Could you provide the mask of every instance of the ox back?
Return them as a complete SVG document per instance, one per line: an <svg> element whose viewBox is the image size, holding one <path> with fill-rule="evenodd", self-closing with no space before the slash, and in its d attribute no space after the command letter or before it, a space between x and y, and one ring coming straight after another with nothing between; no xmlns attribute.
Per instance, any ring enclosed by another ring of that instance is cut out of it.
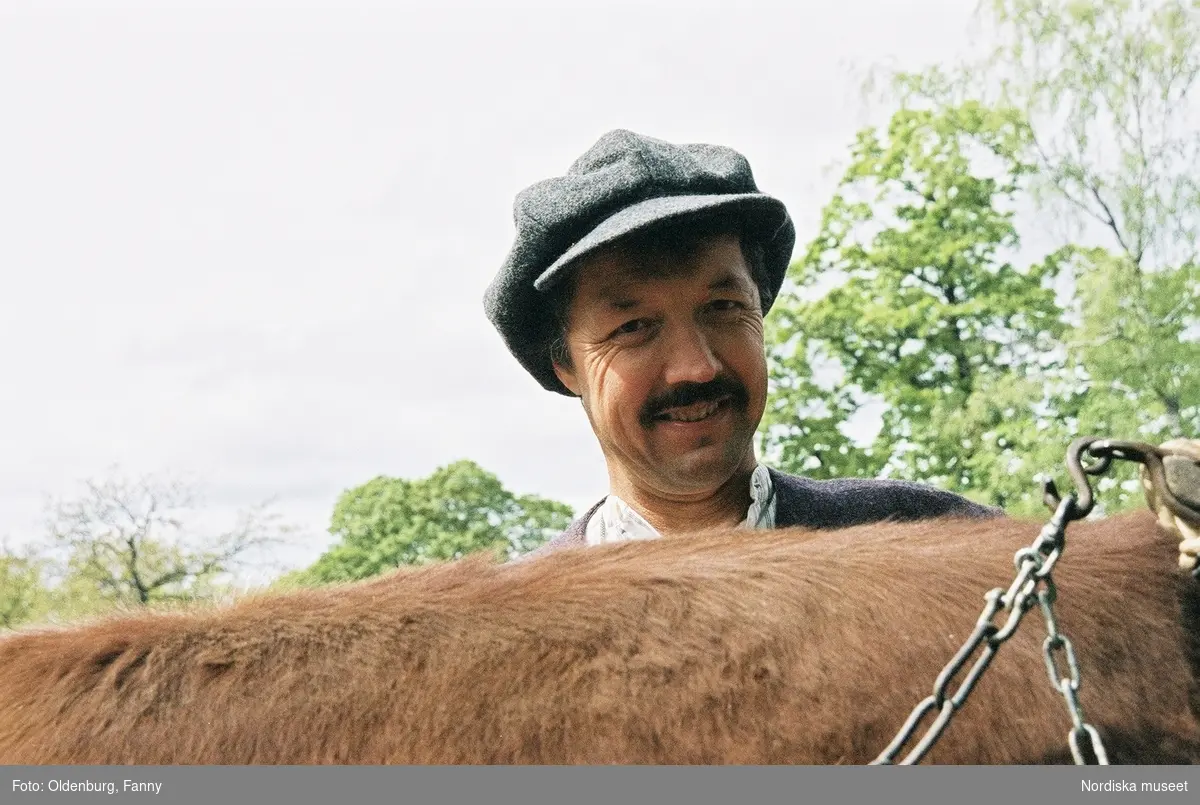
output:
<svg viewBox="0 0 1200 805"><path fill-rule="evenodd" d="M474 559L393 574L367 583L247 599L226 609L122 617L64 630L16 634L0 640L0 764L593 764L813 764L869 762L881 751L973 628L988 590L1012 580L1014 551L1031 543L1041 524L999 519L885 524L834 531L731 532L563 551L536 560L501 565ZM1059 627L1075 644L1083 673L1082 704L1116 763L1196 763L1200 758L1196 679L1200 586L1177 567L1175 546L1145 513L1070 525L1066 554L1056 569ZM1042 662L1044 623L1034 610L1001 653L927 760L934 763L1070 763L1066 742L1071 722Z"/></svg>

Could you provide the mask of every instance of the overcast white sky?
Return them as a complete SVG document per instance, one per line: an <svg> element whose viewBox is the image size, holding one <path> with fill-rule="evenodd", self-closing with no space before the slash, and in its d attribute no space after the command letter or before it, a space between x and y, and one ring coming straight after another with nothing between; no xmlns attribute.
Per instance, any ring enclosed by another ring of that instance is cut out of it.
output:
<svg viewBox="0 0 1200 805"><path fill-rule="evenodd" d="M460 457L476 460L516 492L542 494L584 509L607 490L603 461L577 402L542 391L507 352L482 313L481 296L512 244L512 197L534 181L560 174L604 132L619 126L673 141L720 142L748 155L761 188L784 199L797 222L799 243L809 240L837 177L827 171L865 120L853 68L885 61L917 68L963 51L974 0L796 0L771 4L595 4L591 9L366 7L299 11L281 4L239 4L239 10L191 10L169 3L97 11L0 0L0 534L21 541L39 532L43 501L116 464L131 475L168 469L200 479L215 510L231 511L269 496L308 535L289 560L309 562L329 543L328 517L340 492L382 474L416 478Z"/></svg>

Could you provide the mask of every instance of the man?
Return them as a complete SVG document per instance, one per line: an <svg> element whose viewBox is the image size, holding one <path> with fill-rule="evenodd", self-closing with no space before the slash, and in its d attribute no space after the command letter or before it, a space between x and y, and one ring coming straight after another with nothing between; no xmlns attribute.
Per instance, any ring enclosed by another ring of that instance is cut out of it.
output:
<svg viewBox="0 0 1200 805"><path fill-rule="evenodd" d="M618 129L605 135L562 176L537 183L518 195L515 205L516 240L507 260L485 295L485 310L516 358L547 390L578 397L607 459L610 494L531 556L562 548L685 533L722 526L769 528L799 525L827 528L877 521L953 515L987 517L1001 512L927 486L895 481L847 479L819 482L782 473L757 462L752 442L766 405L767 381L763 321L781 287L795 241L794 226L782 202L759 192L746 158L731 149L713 145L676 145Z"/></svg>

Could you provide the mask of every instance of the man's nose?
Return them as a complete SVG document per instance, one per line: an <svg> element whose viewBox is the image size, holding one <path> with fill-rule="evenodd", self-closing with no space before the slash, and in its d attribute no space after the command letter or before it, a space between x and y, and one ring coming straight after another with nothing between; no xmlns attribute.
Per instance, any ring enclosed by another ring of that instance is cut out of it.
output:
<svg viewBox="0 0 1200 805"><path fill-rule="evenodd" d="M685 382L704 383L711 381L720 373L721 365L703 329L692 326L678 326L672 329L671 335L667 340L667 349L664 382L669 387Z"/></svg>

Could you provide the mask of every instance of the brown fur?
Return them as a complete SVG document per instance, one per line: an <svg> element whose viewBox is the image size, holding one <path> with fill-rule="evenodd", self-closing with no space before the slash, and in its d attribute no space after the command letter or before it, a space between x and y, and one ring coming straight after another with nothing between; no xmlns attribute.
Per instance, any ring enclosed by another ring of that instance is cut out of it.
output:
<svg viewBox="0 0 1200 805"><path fill-rule="evenodd" d="M225 610L134 616L63 631L21 634L0 640L0 764L497 763L865 763L880 752L974 625L986 590L1011 581L1013 551L1031 542L1040 524L1002 519L875 525L834 532L737 532L565 551L527 562L498 566L474 559L407 572L352 586L251 599ZM1196 679L1200 586L1176 568L1175 544L1160 533L1147 513L1070 526L1066 554L1057 570L1060 628L1075 642L1082 668L1084 714L1103 734L1113 763L1196 763L1200 758ZM1070 721L1041 661L1045 626L1037 608L1029 614L928 759L938 763L1069 763L1066 742Z"/></svg>

